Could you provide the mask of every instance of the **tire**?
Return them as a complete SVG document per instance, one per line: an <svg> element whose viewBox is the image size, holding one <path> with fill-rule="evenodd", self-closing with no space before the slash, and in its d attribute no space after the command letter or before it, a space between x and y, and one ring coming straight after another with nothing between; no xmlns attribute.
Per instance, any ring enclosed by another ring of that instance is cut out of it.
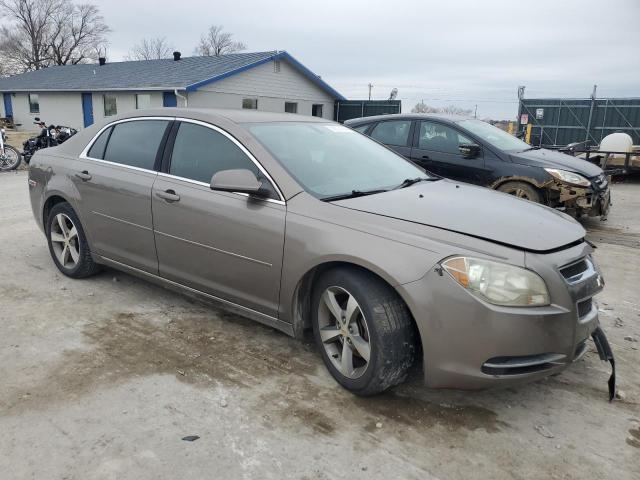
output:
<svg viewBox="0 0 640 480"><path fill-rule="evenodd" d="M54 205L48 215L45 226L48 245L51 256L55 264L62 274L72 278L84 278L92 275L100 271L100 266L93 261L83 228L77 215L69 203L63 202Z"/></svg>
<svg viewBox="0 0 640 480"><path fill-rule="evenodd" d="M14 170L20 165L22 158L19 152L15 148L8 145L4 145L5 155L0 154L0 171L9 171Z"/></svg>
<svg viewBox="0 0 640 480"><path fill-rule="evenodd" d="M499 186L497 190L517 197L537 203L543 203L541 192L531 184L525 182L515 181L509 181Z"/></svg>
<svg viewBox="0 0 640 480"><path fill-rule="evenodd" d="M404 381L419 352L417 330L407 306L397 293L386 283L372 274L356 268L340 268L328 271L321 275L314 284L312 296L312 322L316 344L327 368L336 381L354 394L365 396L377 394ZM343 318L356 310L349 308L353 299L361 312L355 313L338 328L339 321L333 312L340 311ZM343 362L351 354L351 372ZM368 341L368 361L366 361L367 350L361 340ZM345 336L336 335L339 330ZM333 303L333 310L328 306Z"/></svg>

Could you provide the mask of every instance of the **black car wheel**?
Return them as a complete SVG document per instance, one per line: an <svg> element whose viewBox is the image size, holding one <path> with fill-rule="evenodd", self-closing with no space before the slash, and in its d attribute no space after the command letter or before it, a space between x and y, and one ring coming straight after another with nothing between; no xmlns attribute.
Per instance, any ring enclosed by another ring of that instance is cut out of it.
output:
<svg viewBox="0 0 640 480"><path fill-rule="evenodd" d="M312 298L312 320L315 339L325 364L332 375L342 386L354 393L363 396L376 394L402 382L406 377L417 356L418 334L411 315L405 303L393 289L379 278L365 271L354 268L339 268L324 273L315 283Z"/></svg>
<svg viewBox="0 0 640 480"><path fill-rule="evenodd" d="M53 205L46 222L46 234L51 255L53 260L57 267L64 275L74 278L82 278L92 275L100 270L100 266L93 261L83 228L78 217L69 203L63 202Z"/></svg>
<svg viewBox="0 0 640 480"><path fill-rule="evenodd" d="M505 193L527 200L537 203L542 203L542 196L538 189L531 185L524 182L515 181L511 182L507 182L499 186L498 190Z"/></svg>

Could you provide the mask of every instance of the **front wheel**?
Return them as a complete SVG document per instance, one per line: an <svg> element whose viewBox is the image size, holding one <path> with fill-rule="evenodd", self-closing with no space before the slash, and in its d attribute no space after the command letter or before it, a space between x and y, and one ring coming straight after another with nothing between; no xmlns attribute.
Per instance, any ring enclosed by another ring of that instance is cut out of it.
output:
<svg viewBox="0 0 640 480"><path fill-rule="evenodd" d="M20 165L21 161L21 155L15 148L5 144L4 148L4 152L0 151L0 171L8 171L16 169Z"/></svg>
<svg viewBox="0 0 640 480"><path fill-rule="evenodd" d="M395 291L381 279L365 271L354 268L340 268L324 273L315 284L312 299L312 320L316 344L330 373L344 387L357 395L371 395L379 393L404 381L418 354L418 336L414 322L406 305Z"/></svg>
<svg viewBox="0 0 640 480"><path fill-rule="evenodd" d="M537 203L542 203L542 196L539 190L530 184L525 182L517 181L509 181L499 186L497 190L517 197Z"/></svg>

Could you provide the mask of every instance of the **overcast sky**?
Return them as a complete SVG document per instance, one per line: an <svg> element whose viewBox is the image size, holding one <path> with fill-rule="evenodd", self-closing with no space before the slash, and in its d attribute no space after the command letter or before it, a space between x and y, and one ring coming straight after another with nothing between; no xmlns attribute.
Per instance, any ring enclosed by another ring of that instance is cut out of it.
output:
<svg viewBox="0 0 640 480"><path fill-rule="evenodd" d="M526 96L588 97L594 84L598 84L598 96L640 96L640 0L467 0L386 0L285 0L256 1L194 0L168 2L157 0L94 0L113 31L110 37L109 57L111 61L121 60L131 46L144 37L164 36L184 55L191 55L200 35L212 24L221 24L249 47L247 51L286 50L348 98L367 98L369 81L373 84L373 98L386 100L392 88L398 88L405 112L422 99L432 105L454 104L471 109L477 104L479 117L515 118L517 107L516 93L518 85L526 85Z"/></svg>

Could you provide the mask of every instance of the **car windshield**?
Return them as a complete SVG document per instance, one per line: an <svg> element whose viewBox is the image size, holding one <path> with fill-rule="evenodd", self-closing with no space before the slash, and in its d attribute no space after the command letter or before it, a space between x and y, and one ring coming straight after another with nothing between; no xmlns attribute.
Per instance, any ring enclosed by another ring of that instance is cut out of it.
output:
<svg viewBox="0 0 640 480"><path fill-rule="evenodd" d="M510 134L488 123L479 120L471 119L456 122L459 125L482 139L493 146L501 150L514 151L521 151L532 148L530 145Z"/></svg>
<svg viewBox="0 0 640 480"><path fill-rule="evenodd" d="M422 170L400 156L365 136L349 128L332 123L290 122L248 123L247 128L302 186L307 192L321 199L385 190L397 187L408 179L429 178Z"/></svg>

